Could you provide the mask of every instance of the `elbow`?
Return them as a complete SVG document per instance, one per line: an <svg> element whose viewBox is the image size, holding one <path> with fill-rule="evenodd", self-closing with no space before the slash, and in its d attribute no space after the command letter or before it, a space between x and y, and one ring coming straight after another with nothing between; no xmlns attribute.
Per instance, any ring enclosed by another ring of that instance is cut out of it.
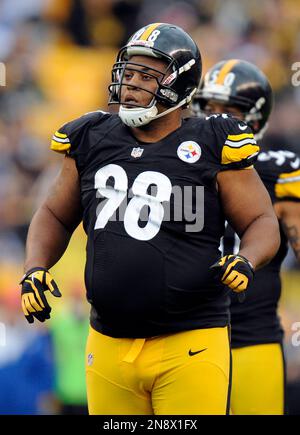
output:
<svg viewBox="0 0 300 435"><path fill-rule="evenodd" d="M256 271L257 270L269 263L276 255L280 246L281 240L278 220L275 214L265 214L258 217L247 229L241 240L240 253L246 257L253 265Z"/></svg>
<svg viewBox="0 0 300 435"><path fill-rule="evenodd" d="M58 217L56 213L49 207L45 204L43 204L40 208L39 210L43 213L47 215L49 220L51 220L61 227L65 233L69 235L70 238L76 227L78 224L75 226L65 221Z"/></svg>

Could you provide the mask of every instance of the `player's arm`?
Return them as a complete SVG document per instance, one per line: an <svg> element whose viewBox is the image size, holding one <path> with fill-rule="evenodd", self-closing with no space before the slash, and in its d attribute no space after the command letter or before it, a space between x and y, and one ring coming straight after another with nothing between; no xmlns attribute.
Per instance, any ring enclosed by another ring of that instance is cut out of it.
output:
<svg viewBox="0 0 300 435"><path fill-rule="evenodd" d="M218 260L212 267L217 270L220 281L236 292L245 291L253 278L255 269L259 268L271 260L278 250L280 243L280 237L278 221L272 206L271 200L267 191L252 165L256 161L259 150L252 131L246 124L224 115L208 117L214 129L219 152L219 170L217 174L217 181L220 197L225 215L230 224L241 239L239 255L227 255Z"/></svg>
<svg viewBox="0 0 300 435"><path fill-rule="evenodd" d="M254 169L248 170L230 170L218 173L217 179L220 196L224 211L228 221L241 239L240 248L238 255L227 255L218 260L212 267L216 269L217 275L221 282L237 293L246 291L254 275L254 270L262 266L271 260L278 250L280 243L280 237L278 221L273 209L269 195ZM243 297L239 296L240 301L243 301Z"/></svg>
<svg viewBox="0 0 300 435"><path fill-rule="evenodd" d="M74 160L69 157L65 157L61 171L54 183L45 201L35 214L30 225L26 244L25 273L21 281L22 287L22 308L26 318L29 323L33 323L35 318L42 322L50 318L51 309L44 292L50 290L53 296L60 297L61 295L57 285L48 270L51 267L60 259L66 249L73 232L81 220L80 193L78 175Z"/></svg>
<svg viewBox="0 0 300 435"><path fill-rule="evenodd" d="M248 259L255 269L259 268L270 261L276 253L280 244L280 237L278 221L275 213L268 193L259 177L254 169L248 169L250 170L228 171L219 172L217 178L219 191L226 217L234 229L241 239L239 254Z"/></svg>
<svg viewBox="0 0 300 435"><path fill-rule="evenodd" d="M25 271L38 266L46 268L51 268L61 257L65 251L69 242L71 235L80 222L82 217L80 198L79 179L74 159L65 156L61 170L52 187L45 201L37 211L32 220L29 229L26 246Z"/></svg>
<svg viewBox="0 0 300 435"><path fill-rule="evenodd" d="M282 201L274 204L274 207L277 215L281 222L283 230L287 237L294 251L296 258L300 263L300 202L286 201Z"/></svg>
<svg viewBox="0 0 300 435"><path fill-rule="evenodd" d="M43 322L50 317L51 308L44 293L49 290L55 296L61 296L57 285L48 270L61 258L67 247L72 234L82 219L82 212L80 192L79 173L80 169L84 164L90 144L86 139L85 132L95 123L107 119L110 115L101 111L88 113L63 125L60 129L55 132L52 138L51 145L51 150L65 155L61 170L52 187L45 201L35 214L30 225L26 244L25 273L21 281L22 287L22 308L28 322L32 323L35 318Z"/></svg>

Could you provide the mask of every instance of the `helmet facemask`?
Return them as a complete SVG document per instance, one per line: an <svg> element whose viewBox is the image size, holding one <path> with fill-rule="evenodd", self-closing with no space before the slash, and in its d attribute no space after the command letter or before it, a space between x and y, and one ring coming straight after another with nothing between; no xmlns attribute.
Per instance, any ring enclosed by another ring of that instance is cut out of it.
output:
<svg viewBox="0 0 300 435"><path fill-rule="evenodd" d="M120 104L119 115L125 124L131 127L139 127L147 124L153 120L163 116L179 107L187 104L190 100L192 96L179 101L179 96L174 87L182 72L186 71L192 67L194 60L188 62L185 68L179 68L175 60L156 50L145 47L124 47L120 52L112 70L112 82L109 87L110 95L109 104ZM124 82L124 78L126 71L135 71L139 73L143 73L155 79L157 83L157 89L153 92L143 87L137 86ZM144 106L134 102L130 102L122 101L122 86L134 88L147 93L152 97L148 105ZM160 70L146 64L131 61L130 58L135 55L141 55L159 59L166 62L165 70ZM159 113L157 102L167 109Z"/></svg>

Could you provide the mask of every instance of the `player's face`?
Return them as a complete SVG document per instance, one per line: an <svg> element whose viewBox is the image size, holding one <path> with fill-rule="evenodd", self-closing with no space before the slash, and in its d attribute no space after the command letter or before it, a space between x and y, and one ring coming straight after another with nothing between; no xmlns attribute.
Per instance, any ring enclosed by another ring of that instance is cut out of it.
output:
<svg viewBox="0 0 300 435"><path fill-rule="evenodd" d="M220 103L216 101L209 101L206 105L204 109L207 114L220 113L224 113L229 114L241 120L244 120L244 115L241 110L234 106L227 105Z"/></svg>
<svg viewBox="0 0 300 435"><path fill-rule="evenodd" d="M157 92L158 87L158 83L163 78L166 67L166 62L146 56L132 56L129 62L143 64L143 65L129 65L125 70L122 83L123 85L121 91L121 99L122 103L125 107L140 106L147 107L153 98L152 94Z"/></svg>

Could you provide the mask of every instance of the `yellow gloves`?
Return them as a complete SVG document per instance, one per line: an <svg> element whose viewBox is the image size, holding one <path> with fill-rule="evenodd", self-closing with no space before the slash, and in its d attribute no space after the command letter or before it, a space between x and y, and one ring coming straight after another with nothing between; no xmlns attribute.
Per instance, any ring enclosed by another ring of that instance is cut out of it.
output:
<svg viewBox="0 0 300 435"><path fill-rule="evenodd" d="M35 318L42 322L50 318L51 307L48 303L44 292L48 290L56 297L61 297L61 294L56 283L55 282L47 269L42 267L36 267L31 269L23 276L21 281L22 289L21 293L22 301L22 308L26 318L29 323L33 323Z"/></svg>
<svg viewBox="0 0 300 435"><path fill-rule="evenodd" d="M239 293L245 291L248 287L254 276L254 271L253 267L249 261L244 257L240 255L226 255L219 260L210 267L213 269L217 269L217 276L224 285L226 285L235 292Z"/></svg>

